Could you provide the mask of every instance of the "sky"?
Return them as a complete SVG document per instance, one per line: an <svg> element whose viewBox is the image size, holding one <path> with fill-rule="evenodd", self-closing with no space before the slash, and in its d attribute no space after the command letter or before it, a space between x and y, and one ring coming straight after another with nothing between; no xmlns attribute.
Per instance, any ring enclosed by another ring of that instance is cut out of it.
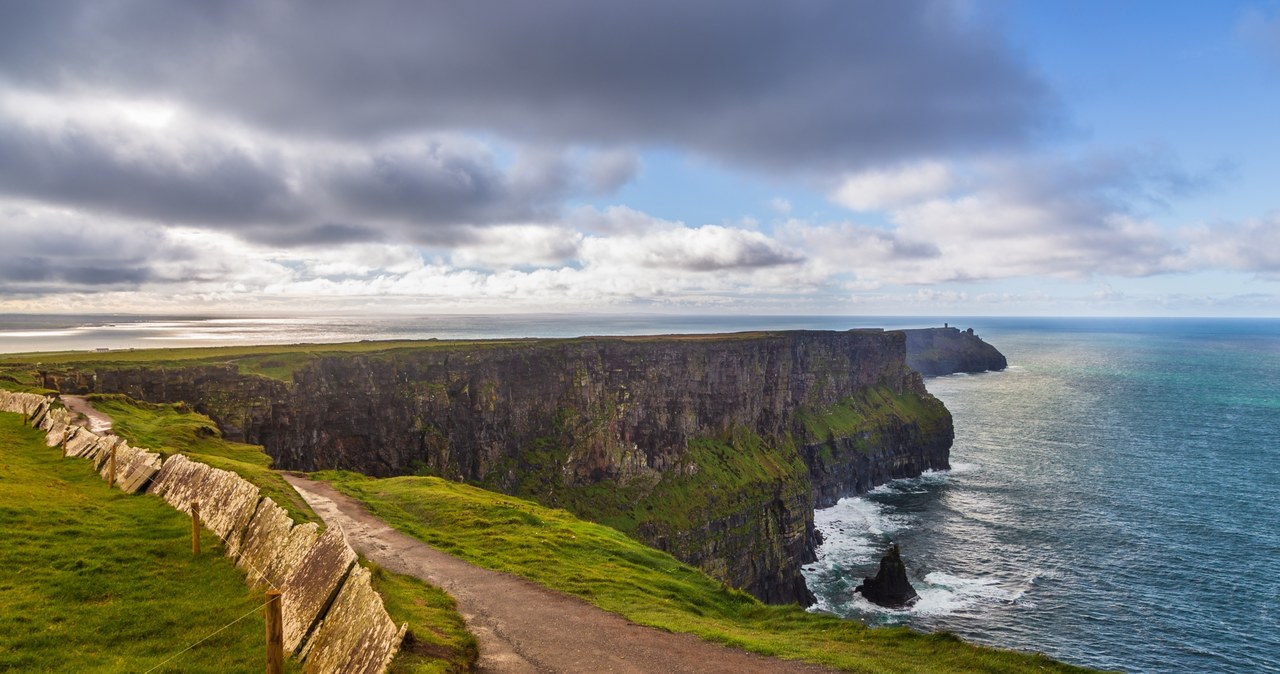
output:
<svg viewBox="0 0 1280 674"><path fill-rule="evenodd" d="M500 0L477 2L251 0L191 3L160 0L0 1L0 313L371 314L562 312L714 314L1280 316L1280 1L798 0L748 2L736 0Z"/></svg>

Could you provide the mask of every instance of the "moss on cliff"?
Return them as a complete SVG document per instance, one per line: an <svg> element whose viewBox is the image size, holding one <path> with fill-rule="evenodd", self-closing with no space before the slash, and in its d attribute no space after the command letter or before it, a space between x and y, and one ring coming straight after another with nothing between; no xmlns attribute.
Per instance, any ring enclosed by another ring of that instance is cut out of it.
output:
<svg viewBox="0 0 1280 674"><path fill-rule="evenodd" d="M839 438L849 438L859 450L867 454L884 443L878 434L884 429L903 424L915 424L925 433L931 433L951 423L949 412L941 402L932 396L913 393L899 393L885 386L864 388L855 395L844 399L834 405L821 408L803 408L796 414L806 433L806 443L823 443Z"/></svg>

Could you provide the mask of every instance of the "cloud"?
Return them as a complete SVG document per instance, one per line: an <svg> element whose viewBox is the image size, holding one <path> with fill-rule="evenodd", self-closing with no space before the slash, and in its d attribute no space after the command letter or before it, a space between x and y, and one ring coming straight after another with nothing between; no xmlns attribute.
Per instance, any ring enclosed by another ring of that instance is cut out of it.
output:
<svg viewBox="0 0 1280 674"><path fill-rule="evenodd" d="M473 230L471 241L460 244L453 249L449 260L456 267L490 270L499 269L542 267L563 265L579 255L583 234L562 226L550 225L505 225Z"/></svg>
<svg viewBox="0 0 1280 674"><path fill-rule="evenodd" d="M889 227L868 227L846 222L824 224L793 221L785 228L783 239L807 251L827 269L849 269L857 275L857 287L874 288L889 284L926 284L1043 276L1082 280L1096 275L1139 277L1202 268L1205 258L1191 259L1185 249L1187 242L1157 226L1150 215L1168 208L1169 201L1205 188L1217 179L1217 168L1204 173L1188 173L1159 151L1136 151L1069 158L1014 158L977 162L966 167L964 183L951 179L959 171L942 165L913 166L900 170L862 174L848 179L834 196L860 208L888 208Z"/></svg>
<svg viewBox="0 0 1280 674"><path fill-rule="evenodd" d="M1187 257L1190 265L1202 268L1214 268L1253 272L1270 279L1280 280L1280 213L1273 213L1268 216L1237 223L1219 223L1211 227L1204 225L1187 229L1182 235L1189 241Z"/></svg>
<svg viewBox="0 0 1280 674"><path fill-rule="evenodd" d="M268 279L289 279L289 270L267 260L260 250L248 249L225 235L86 215L79 212L38 205L0 202L0 228L5 234L5 246L0 251L0 294L54 295L70 292L94 293L151 287L203 285L207 283L260 285Z"/></svg>
<svg viewBox="0 0 1280 674"><path fill-rule="evenodd" d="M124 100L68 99L0 91L0 196L40 201L122 218L213 228L273 246L333 245L382 240L442 244L455 239L457 227L555 218L564 200L577 196L607 194L634 177L640 161L631 153L518 149L509 161L498 158L490 145L464 136L448 135L398 137L367 146L329 142L301 142L260 133L173 106Z"/></svg>
<svg viewBox="0 0 1280 674"><path fill-rule="evenodd" d="M85 0L24 6L0 26L0 56L9 85L60 93L92 89L131 98L170 100L257 128L289 135L370 140L426 132L490 133L507 139L566 145L679 146L722 160L771 169L849 168L1022 143L1054 125L1058 106L1040 79L1018 60L989 17L971 6L946 0L766 2L656 0L652 2L549 0L543 2L421 3L388 0L360 3L261 2L246 0L209 5L150 1L110 3Z"/></svg>
<svg viewBox="0 0 1280 674"><path fill-rule="evenodd" d="M707 272L733 270L748 270L797 264L805 259L802 253L788 248L760 232L713 225L691 228L678 225L663 227L647 227L638 233L601 237L590 237L583 241L581 257L585 265L608 268L636 267L654 270L673 270L689 272Z"/></svg>
<svg viewBox="0 0 1280 674"><path fill-rule="evenodd" d="M845 177L831 195L831 200L850 209L861 211L881 210L944 194L952 187L954 180L946 164L935 161L927 161L889 170L870 170Z"/></svg>

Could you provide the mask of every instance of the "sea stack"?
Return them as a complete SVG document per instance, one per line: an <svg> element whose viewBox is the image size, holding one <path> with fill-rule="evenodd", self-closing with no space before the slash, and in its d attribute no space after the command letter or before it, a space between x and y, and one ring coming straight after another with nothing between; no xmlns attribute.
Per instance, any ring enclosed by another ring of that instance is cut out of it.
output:
<svg viewBox="0 0 1280 674"><path fill-rule="evenodd" d="M879 570L875 578L866 578L855 590L863 595L868 600L878 605L890 608L899 608L911 605L918 599L918 594L908 581L905 565L901 558L899 545L894 544L881 560Z"/></svg>

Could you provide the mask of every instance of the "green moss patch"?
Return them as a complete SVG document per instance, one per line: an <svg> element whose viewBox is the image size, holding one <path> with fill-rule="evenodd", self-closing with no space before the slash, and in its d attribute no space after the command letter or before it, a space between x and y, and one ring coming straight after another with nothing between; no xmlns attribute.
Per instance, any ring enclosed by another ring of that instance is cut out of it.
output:
<svg viewBox="0 0 1280 674"><path fill-rule="evenodd" d="M809 443L822 442L835 438L853 438L856 446L868 451L879 444L877 434L880 430L896 425L917 425L926 433L946 423L950 416L944 405L932 396L909 393L897 393L885 386L863 389L856 395L826 408L803 408L797 413Z"/></svg>

